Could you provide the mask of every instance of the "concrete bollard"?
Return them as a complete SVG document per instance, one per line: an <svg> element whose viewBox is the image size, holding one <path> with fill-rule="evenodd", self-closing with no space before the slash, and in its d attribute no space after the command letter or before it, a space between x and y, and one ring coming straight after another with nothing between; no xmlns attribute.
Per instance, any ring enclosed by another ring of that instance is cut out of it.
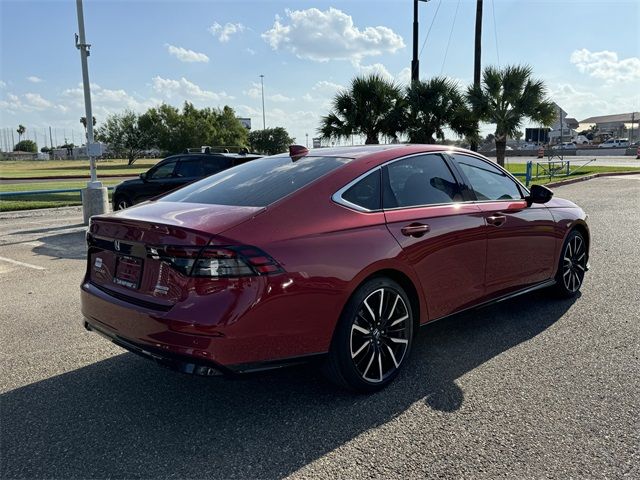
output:
<svg viewBox="0 0 640 480"><path fill-rule="evenodd" d="M100 187L89 187L82 190L83 219L85 225L88 225L91 217L97 215L98 215L110 212L110 207L108 199L108 191L106 187L98 186Z"/></svg>

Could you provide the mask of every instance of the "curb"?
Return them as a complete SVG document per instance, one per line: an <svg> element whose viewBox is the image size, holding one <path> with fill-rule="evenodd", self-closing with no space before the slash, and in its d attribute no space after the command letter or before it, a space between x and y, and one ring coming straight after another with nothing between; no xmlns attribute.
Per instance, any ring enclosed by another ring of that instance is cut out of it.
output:
<svg viewBox="0 0 640 480"><path fill-rule="evenodd" d="M589 175L572 179L563 180L555 182L545 184L545 186L550 187L556 187L561 186L568 185L593 179L601 177L619 176L634 175L640 175L640 171L636 170L637 171L611 172L607 172L597 173Z"/></svg>
<svg viewBox="0 0 640 480"><path fill-rule="evenodd" d="M25 180L56 180L79 179L90 179L90 176L82 175L73 175L71 176L67 176L55 177L47 176L25 177L0 177L0 181ZM136 177L136 174L123 174L103 175L104 178Z"/></svg>

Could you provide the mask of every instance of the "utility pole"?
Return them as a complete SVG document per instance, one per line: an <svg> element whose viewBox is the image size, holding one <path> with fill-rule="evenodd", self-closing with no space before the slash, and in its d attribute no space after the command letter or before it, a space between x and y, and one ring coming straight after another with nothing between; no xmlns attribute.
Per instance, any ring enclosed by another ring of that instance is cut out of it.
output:
<svg viewBox="0 0 640 480"><path fill-rule="evenodd" d="M89 157L90 169L90 182L87 183L87 188L82 190L83 211L84 223L88 224L91 216L108 212L109 208L107 190L97 179L96 166L96 154L99 154L94 143L92 116L92 111L90 87L87 57L89 56L90 45L86 43L83 8L82 0L76 0L78 24L78 33L76 36L76 46L80 52L83 82L85 113L87 120L87 127L88 131L87 136L86 150Z"/></svg>
<svg viewBox="0 0 640 480"><path fill-rule="evenodd" d="M419 69L418 46L419 25L418 20L418 2L421 1L426 2L430 0L414 0L413 11L413 55L411 65L411 82L418 81L419 79Z"/></svg>
<svg viewBox="0 0 640 480"><path fill-rule="evenodd" d="M264 99L264 75L262 74L260 75L261 81L262 103L263 124L263 130L267 129L266 128L265 104Z"/></svg>
<svg viewBox="0 0 640 480"><path fill-rule="evenodd" d="M480 88L481 78L481 51L482 29L483 0L477 0L476 11L475 34L474 63L474 88ZM470 146L472 151L478 151L478 145L476 141L473 141Z"/></svg>

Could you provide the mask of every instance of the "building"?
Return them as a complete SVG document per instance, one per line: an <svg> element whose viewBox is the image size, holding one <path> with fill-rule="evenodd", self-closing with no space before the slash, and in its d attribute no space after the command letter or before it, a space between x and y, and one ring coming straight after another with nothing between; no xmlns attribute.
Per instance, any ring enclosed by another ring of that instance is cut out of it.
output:
<svg viewBox="0 0 640 480"><path fill-rule="evenodd" d="M595 126L600 134L621 138L628 138L632 142L640 138L639 126L640 118L640 112L633 112L628 113L589 117L579 122L579 130L587 130Z"/></svg>

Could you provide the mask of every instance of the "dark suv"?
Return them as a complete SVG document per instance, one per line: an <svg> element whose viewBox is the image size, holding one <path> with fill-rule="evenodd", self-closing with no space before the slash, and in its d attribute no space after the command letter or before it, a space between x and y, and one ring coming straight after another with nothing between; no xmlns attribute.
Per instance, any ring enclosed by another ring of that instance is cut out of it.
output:
<svg viewBox="0 0 640 480"><path fill-rule="evenodd" d="M218 172L260 157L260 155L245 152L239 153L192 153L187 152L165 158L145 173L140 174L140 178L127 180L117 185L113 193L113 210L120 210L142 202Z"/></svg>

